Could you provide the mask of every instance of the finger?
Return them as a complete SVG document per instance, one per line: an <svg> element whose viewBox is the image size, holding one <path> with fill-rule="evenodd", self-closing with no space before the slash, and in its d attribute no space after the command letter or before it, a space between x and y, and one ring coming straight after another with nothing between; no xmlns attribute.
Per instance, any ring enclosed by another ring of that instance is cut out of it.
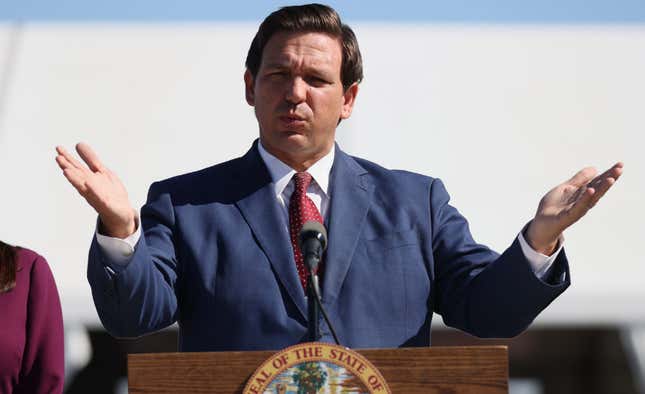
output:
<svg viewBox="0 0 645 394"><path fill-rule="evenodd" d="M63 170L63 174L70 183L81 195L85 194L87 190L86 183L86 178L84 175L83 171L76 168L67 168Z"/></svg>
<svg viewBox="0 0 645 394"><path fill-rule="evenodd" d="M62 156L74 167L80 169L84 168L84 166L77 160L67 151L61 146L56 146L56 151Z"/></svg>
<svg viewBox="0 0 645 394"><path fill-rule="evenodd" d="M622 175L623 171L624 164L622 162L618 162L607 171L608 172L610 177L614 178L614 180L618 180L618 178Z"/></svg>
<svg viewBox="0 0 645 394"><path fill-rule="evenodd" d="M65 157L65 156L58 154L55 159L57 163L62 170L64 170L68 168L75 168L72 164L72 163L68 161Z"/></svg>
<svg viewBox="0 0 645 394"><path fill-rule="evenodd" d="M597 189L601 187L607 180L611 178L614 182L622 175L623 169L623 162L619 162L598 176L593 179L588 185L589 187L593 187Z"/></svg>
<svg viewBox="0 0 645 394"><path fill-rule="evenodd" d="M619 162L614 165L598 176L598 178L605 178L610 177L615 178L621 174L622 174L623 164L622 162Z"/></svg>
<svg viewBox="0 0 645 394"><path fill-rule="evenodd" d="M591 206L593 207L605 194L613 185L616 181L614 178L608 177L603 180L603 181L598 187L592 198Z"/></svg>
<svg viewBox="0 0 645 394"><path fill-rule="evenodd" d="M587 213L586 212L593 206L593 198L597 191L593 188L588 187L584 191L582 195L573 205L567 212L566 222L566 227L567 227L574 223Z"/></svg>
<svg viewBox="0 0 645 394"><path fill-rule="evenodd" d="M92 171L99 171L103 170L103 165L98 157L98 156L88 144L81 142L76 145L76 150L79 155Z"/></svg>
<svg viewBox="0 0 645 394"><path fill-rule="evenodd" d="M586 185L596 176L597 172L596 168L590 167L586 167L579 171L570 179L565 183L567 183L576 187L580 187Z"/></svg>

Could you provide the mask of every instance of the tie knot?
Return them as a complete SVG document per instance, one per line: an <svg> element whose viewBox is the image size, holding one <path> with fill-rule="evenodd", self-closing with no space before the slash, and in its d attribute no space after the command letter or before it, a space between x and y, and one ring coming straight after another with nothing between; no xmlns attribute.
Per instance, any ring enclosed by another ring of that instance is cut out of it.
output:
<svg viewBox="0 0 645 394"><path fill-rule="evenodd" d="M309 173L305 172L298 172L294 174L295 186L296 193L297 192L302 193L306 193L306 191L310 183L311 183L312 177Z"/></svg>

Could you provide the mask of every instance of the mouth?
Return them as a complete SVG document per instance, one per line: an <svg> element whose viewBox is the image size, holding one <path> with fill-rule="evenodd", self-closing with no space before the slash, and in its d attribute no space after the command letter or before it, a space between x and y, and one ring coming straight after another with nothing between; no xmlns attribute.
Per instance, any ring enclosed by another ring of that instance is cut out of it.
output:
<svg viewBox="0 0 645 394"><path fill-rule="evenodd" d="M300 127L305 125L306 123L306 119L302 117L295 115L281 115L283 116L279 116L280 121L285 125L291 127Z"/></svg>
<svg viewBox="0 0 645 394"><path fill-rule="evenodd" d="M305 120L305 118L296 114L284 114L286 115L281 115L280 118L286 120L291 120L295 121L300 120Z"/></svg>

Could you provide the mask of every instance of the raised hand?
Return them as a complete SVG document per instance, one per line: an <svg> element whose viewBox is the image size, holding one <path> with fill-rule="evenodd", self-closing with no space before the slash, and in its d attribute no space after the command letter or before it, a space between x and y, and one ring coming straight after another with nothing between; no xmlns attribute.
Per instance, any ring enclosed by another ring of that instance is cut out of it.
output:
<svg viewBox="0 0 645 394"><path fill-rule="evenodd" d="M619 162L598 176L596 170L591 167L584 168L567 181L550 190L540 201L535 217L525 232L527 242L537 251L547 255L552 254L555 250L559 236L565 229L574 223L587 213L611 187L621 175L623 171L623 163Z"/></svg>
<svg viewBox="0 0 645 394"><path fill-rule="evenodd" d="M99 215L102 233L111 237L125 238L136 231L136 213L129 201L127 192L123 184L115 174L102 164L98 157L89 145L80 142L76 147L77 152L86 165L77 160L61 146L56 147L57 154L56 161L67 179L95 210Z"/></svg>

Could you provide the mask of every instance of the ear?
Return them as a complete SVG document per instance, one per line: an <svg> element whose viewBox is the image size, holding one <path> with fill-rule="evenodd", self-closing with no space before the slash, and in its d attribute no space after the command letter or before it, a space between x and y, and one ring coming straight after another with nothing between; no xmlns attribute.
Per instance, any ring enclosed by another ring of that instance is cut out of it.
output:
<svg viewBox="0 0 645 394"><path fill-rule="evenodd" d="M343 102L340 117L340 119L347 119L351 116L356 97L359 89L358 85L355 81L349 88L347 88L343 94Z"/></svg>
<svg viewBox="0 0 645 394"><path fill-rule="evenodd" d="M254 96L254 79L250 71L247 69L244 74L245 90L245 95L247 103L251 106L254 106L255 101Z"/></svg>

